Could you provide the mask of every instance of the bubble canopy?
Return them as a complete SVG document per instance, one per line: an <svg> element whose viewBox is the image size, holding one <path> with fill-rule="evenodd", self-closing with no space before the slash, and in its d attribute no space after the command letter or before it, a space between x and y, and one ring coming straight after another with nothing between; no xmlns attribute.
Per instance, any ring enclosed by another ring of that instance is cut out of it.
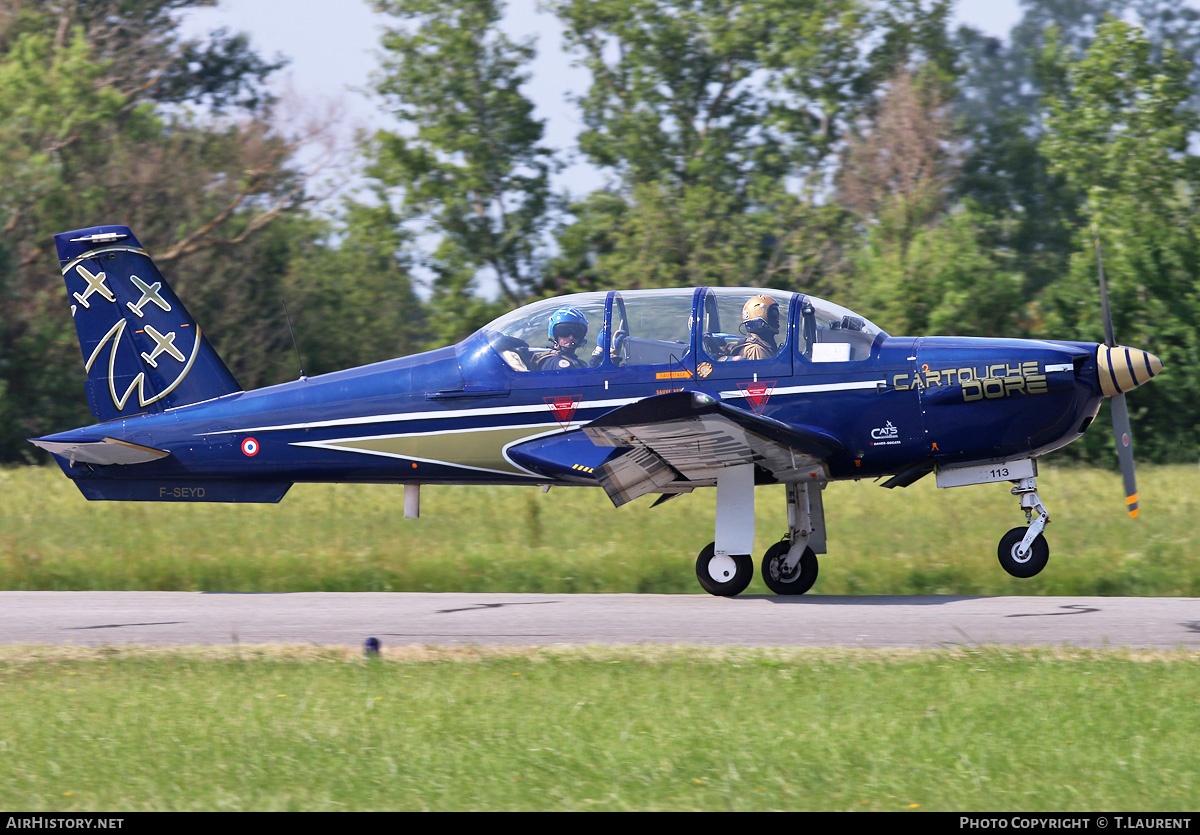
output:
<svg viewBox="0 0 1200 835"><path fill-rule="evenodd" d="M724 362L745 360L744 346L756 337L742 311L752 298L773 300L779 307L778 332L756 334L765 347L755 357L781 358L794 355L816 362L844 362L868 359L886 334L867 319L842 306L810 296L762 288L671 288L663 289L598 292L567 295L536 301L499 317L480 330L510 369L521 373L536 370L547 352L558 350L550 330L552 320L584 318L588 327L582 339L570 351L589 368L679 363L689 356L696 361Z"/></svg>

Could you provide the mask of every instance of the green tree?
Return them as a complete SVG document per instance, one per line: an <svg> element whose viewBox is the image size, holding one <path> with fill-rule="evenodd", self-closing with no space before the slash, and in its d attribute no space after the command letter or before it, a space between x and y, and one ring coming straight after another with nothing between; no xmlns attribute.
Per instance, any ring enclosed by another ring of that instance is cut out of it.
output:
<svg viewBox="0 0 1200 835"><path fill-rule="evenodd" d="M342 214L337 246L326 245L318 223L310 218L293 218L278 226L278 234L294 238L306 228L317 227L305 238L310 243L290 258L290 270L285 282L289 308L307 375L318 374L414 353L430 342L424 306L414 290L409 261L410 240L394 210L385 203L371 206L350 204Z"/></svg>
<svg viewBox="0 0 1200 835"><path fill-rule="evenodd" d="M566 40L593 77L589 90L578 99L586 128L579 138L580 151L611 175L610 186L571 207L575 220L559 237L562 254L549 271L555 283L574 270L580 286L631 286L774 283L786 287L822 275L839 263L844 244L829 239L849 229L838 212L817 210L815 202L850 117L871 103L877 78L917 53L946 58L942 24L948 4L907 2L876 8L854 0L769 0L765 2L728 2L724 0L622 0L602 4L576 0L559 0L549 5L566 26Z"/></svg>
<svg viewBox="0 0 1200 835"><path fill-rule="evenodd" d="M525 300L540 280L542 239L549 224L551 152L542 146L543 124L533 116L533 103L520 91L528 76L524 69L535 53L531 42L513 43L498 27L504 6L495 0L381 0L374 5L400 22L383 36L384 60L375 88L402 129L377 133L367 150L369 175L377 182L376 200L395 204L399 219L415 233L437 241L424 263L434 274L430 325L442 339L462 337L496 311L479 296L480 279L491 279L508 305Z"/></svg>
<svg viewBox="0 0 1200 835"><path fill-rule="evenodd" d="M257 250L260 231L304 202L304 182L288 165L295 146L268 128L261 79L273 66L256 58L243 41L218 35L207 48L177 40L173 13L187 4L179 0L113 0L37 3L26 0L0 0L0 219L4 229L0 275L0 370L4 384L0 460L24 459L33 453L24 438L88 422L80 354L57 269L51 235L64 230L118 221L133 226L194 312L214 335L218 351L234 347L243 331L272 332L271 316L278 316L278 332L287 340L281 315L265 310L279 308L271 288L288 272L278 248ZM254 351L233 350L226 356L238 377L253 380L279 346L260 338ZM227 117L219 124L196 114L198 107L227 109ZM249 283L240 281L249 262L259 266Z"/></svg>
<svg viewBox="0 0 1200 835"><path fill-rule="evenodd" d="M256 111L274 101L262 85L267 76L287 64L281 57L268 61L251 49L248 35L220 30L211 33L203 40L182 41L178 33L179 13L191 7L215 5L216 0L0 0L0 51L7 51L7 41L23 34L40 33L52 38L55 47L64 46L77 30L85 31L92 58L109 66L104 81L130 99L171 104L187 102L222 111L229 109Z"/></svg>
<svg viewBox="0 0 1200 835"><path fill-rule="evenodd" d="M975 202L983 211L1004 222L993 224L986 246L1012 253L1016 267L1028 277L1024 292L1028 301L1067 272L1076 229L1080 221L1080 193L1068 187L1061 175L1052 170L1041 148L1047 114L1044 97L1049 88L1060 82L1065 60L1080 60L1094 39L1096 26L1107 14L1140 22L1149 40L1151 59L1156 61L1168 44L1189 63L1189 107L1200 105L1200 12L1182 0L1022 0L1023 16L1004 41L963 26L951 38L961 60L956 107L971 150L964 163L957 191ZM1044 58L1048 31L1052 31L1057 59L1048 63Z"/></svg>
<svg viewBox="0 0 1200 835"><path fill-rule="evenodd" d="M948 109L940 102L938 81L921 83L903 67L894 74L873 117L850 139L836 180L839 200L856 214L863 228L863 243L856 253L849 303L859 306L891 333L943 333L988 336L1012 334L1021 308L1021 277L982 241L994 223L969 200L954 203L951 194L961 154Z"/></svg>
<svg viewBox="0 0 1200 835"><path fill-rule="evenodd" d="M1192 92L1188 82L1191 66L1169 48L1158 53L1140 28L1112 19L1098 27L1095 39L1084 56L1074 61L1049 41L1045 60L1059 67L1062 81L1050 98L1043 149L1053 169L1080 198L1082 221L1075 230L1069 273L1047 293L1047 334L1093 341L1103 341L1092 229L1098 229L1103 245L1115 330L1119 342L1147 349L1162 358L1166 368L1159 380L1134 394L1129 401L1140 453L1161 460L1194 460L1200 449L1196 430L1200 404L1200 375L1194 363L1200 335L1200 160L1189 152L1189 138L1200 125L1200 117L1185 105ZM1093 439L1092 452L1104 438Z"/></svg>
<svg viewBox="0 0 1200 835"><path fill-rule="evenodd" d="M980 241L994 221L970 202L964 200L933 224L914 229L903 248L890 239L885 224L870 229L854 263L853 304L871 316L872 320L891 333L913 335L936 334L979 336L1013 335L1021 308L1021 291L1024 278L1003 257Z"/></svg>

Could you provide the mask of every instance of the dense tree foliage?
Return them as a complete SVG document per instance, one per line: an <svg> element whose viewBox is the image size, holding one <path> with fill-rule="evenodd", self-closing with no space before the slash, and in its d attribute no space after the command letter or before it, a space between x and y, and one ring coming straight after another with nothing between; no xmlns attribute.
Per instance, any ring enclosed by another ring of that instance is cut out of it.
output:
<svg viewBox="0 0 1200 835"><path fill-rule="evenodd" d="M599 4L580 0L560 0L551 7L565 24L567 41L594 81L577 99L586 129L579 135L579 151L612 176L609 187L572 205L572 221L559 239L560 256L551 265L552 286L758 285L798 287L802 281L832 285L842 261L842 246L829 247L830 232L846 230L845 217L820 207L819 197L849 124L873 100L880 80L917 54L938 68L946 59L944 29L945 3L934 3L928 11L911 2L875 7L843 0L774 0L767 2L632 0Z"/></svg>
<svg viewBox="0 0 1200 835"><path fill-rule="evenodd" d="M1194 362L1200 334L1200 300L1197 281L1200 261L1200 159L1188 152L1189 141L1200 124L1200 115L1184 105L1190 96L1188 63L1170 48L1156 52L1142 30L1111 19L1099 26L1094 43L1078 61L1067 63L1061 80L1048 97L1047 135L1042 144L1051 169L1079 199L1083 223L1076 226L1068 273L1048 288L1045 297L1052 316L1045 329L1068 338L1103 340L1096 283L1095 236L1102 241L1115 330L1121 339L1154 352L1172 370L1168 385L1153 386L1131 402L1140 419L1139 448L1159 458L1196 448L1200 378ZM1046 49L1052 53L1057 45L1051 40Z"/></svg>
<svg viewBox="0 0 1200 835"><path fill-rule="evenodd" d="M377 197L381 202L396 194L401 216L439 239L425 264L435 273L431 322L438 336L452 340L484 322L495 311L481 301L476 279L480 274L493 282L506 305L524 300L539 280L539 239L548 221L550 152L540 144L544 126L532 116L533 104L519 89L527 78L522 68L533 56L533 45L513 42L499 30L500 8L496 0L389 0L375 4L398 22L383 35L385 56L377 87L385 106L413 133L381 132L373 138L368 172L379 184Z"/></svg>
<svg viewBox="0 0 1200 835"><path fill-rule="evenodd" d="M102 223L127 223L154 252L194 311L212 329L229 364L247 385L270 381L279 336L287 344L276 289L288 270L260 231L304 202L304 181L287 166L294 147L270 129L261 81L275 67L251 52L244 37L216 33L207 44L185 43L176 38L176 11L188 4L178 0L103 0L48 2L0 0L0 224L4 239L0 282L0 371L5 384L0 402L0 459L23 458L30 453L22 439L87 421L86 403L80 396L83 371L52 244L54 232Z"/></svg>
<svg viewBox="0 0 1200 835"><path fill-rule="evenodd" d="M527 88L538 43L506 34L504 0L366 0L388 17L375 87L380 108L400 125L361 140L361 167L367 186L331 220L310 210L310 180L296 162L297 141L276 129L265 81L286 59L259 55L244 35L220 31L193 43L178 37L178 13L208 0L0 0L0 443L0 461L30 457L22 438L86 422L78 349L54 269L53 232L118 221L135 226L247 388L298 374L280 303L287 299L307 374L382 359L458 339L501 310L541 295L615 287L745 285L804 290L856 307L890 331L1101 339L1094 240L1103 243L1118 339L1159 353L1167 367L1161 382L1130 400L1140 453L1165 461L1199 455L1200 373L1191 368L1200 336L1197 130L1200 111L1200 13L1184 0L1020 0L1024 16L1005 39L950 25L951 0L544 0L542 9L562 27L568 54L591 78L565 106L582 127L572 148L549 148ZM605 184L591 193L555 196L552 175L572 158L602 171ZM1112 441L1094 432L1077 453L1100 458Z"/></svg>

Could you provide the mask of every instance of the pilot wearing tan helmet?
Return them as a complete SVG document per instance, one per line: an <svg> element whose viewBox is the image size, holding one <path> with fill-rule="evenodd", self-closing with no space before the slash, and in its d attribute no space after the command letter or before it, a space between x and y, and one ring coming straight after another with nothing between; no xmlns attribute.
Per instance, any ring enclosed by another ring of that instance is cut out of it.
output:
<svg viewBox="0 0 1200 835"><path fill-rule="evenodd" d="M780 351L775 339L780 329L780 313L778 301L766 295L757 295L748 300L743 308L741 327L748 337L737 347L736 360L762 360L774 357Z"/></svg>

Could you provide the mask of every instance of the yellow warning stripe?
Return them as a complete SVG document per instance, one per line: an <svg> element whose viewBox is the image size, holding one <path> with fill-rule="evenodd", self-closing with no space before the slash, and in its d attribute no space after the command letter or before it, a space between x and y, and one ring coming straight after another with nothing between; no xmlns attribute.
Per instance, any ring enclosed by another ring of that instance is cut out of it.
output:
<svg viewBox="0 0 1200 835"><path fill-rule="evenodd" d="M1128 508L1128 513L1131 518L1136 518L1139 512L1138 505L1138 494L1136 493L1126 497L1126 501Z"/></svg>

